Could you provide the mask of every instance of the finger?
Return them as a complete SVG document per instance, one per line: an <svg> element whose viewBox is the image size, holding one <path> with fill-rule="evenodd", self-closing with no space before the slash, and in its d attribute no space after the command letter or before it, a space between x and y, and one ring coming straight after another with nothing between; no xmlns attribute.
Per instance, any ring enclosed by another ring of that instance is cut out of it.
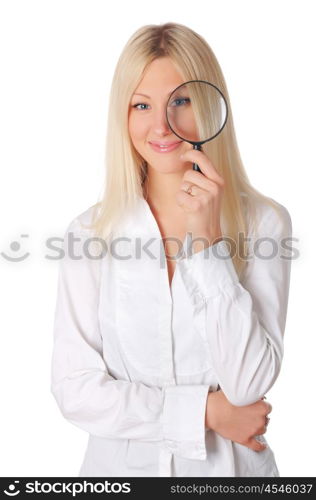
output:
<svg viewBox="0 0 316 500"><path fill-rule="evenodd" d="M184 190L180 189L180 191L176 194L176 198L178 205L189 212L196 210L197 210L199 205L196 203L199 203L197 197L189 194L184 191Z"/></svg>
<svg viewBox="0 0 316 500"><path fill-rule="evenodd" d="M259 452L264 450L265 448L266 450L266 446L265 444L261 442L256 440L255 438L251 438L249 443L249 447L255 451Z"/></svg>
<svg viewBox="0 0 316 500"><path fill-rule="evenodd" d="M199 172L192 170L187 170L184 175L183 177L183 181L190 182L188 183L194 184L208 191L212 189L214 186L218 187L218 183L215 178L210 178L204 175Z"/></svg>
<svg viewBox="0 0 316 500"><path fill-rule="evenodd" d="M193 184L190 182L183 182L180 187L180 189L191 196L197 196L200 194L207 194L208 192L207 190L203 189L195 184ZM191 188L191 192L187 193L189 192L187 191L189 187Z"/></svg>
<svg viewBox="0 0 316 500"><path fill-rule="evenodd" d="M259 435L265 434L267 431L267 424L266 424L262 426L257 433Z"/></svg>
<svg viewBox="0 0 316 500"><path fill-rule="evenodd" d="M202 151L192 149L187 151L180 156L181 160L186 162L190 161L199 165L200 169L205 176L215 181L219 184L223 186L224 184L224 180L210 160Z"/></svg>
<svg viewBox="0 0 316 500"><path fill-rule="evenodd" d="M272 405L270 403L266 402L265 404L267 409L266 414L267 416L270 412L271 414L272 409Z"/></svg>

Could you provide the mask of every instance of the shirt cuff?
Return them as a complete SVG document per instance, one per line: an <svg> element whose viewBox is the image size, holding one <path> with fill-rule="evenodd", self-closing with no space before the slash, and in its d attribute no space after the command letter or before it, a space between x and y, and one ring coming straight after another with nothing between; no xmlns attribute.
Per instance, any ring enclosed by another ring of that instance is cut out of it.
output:
<svg viewBox="0 0 316 500"><path fill-rule="evenodd" d="M172 453L182 458L200 460L206 460L207 454L206 455L205 435L207 431L205 424L205 419L207 398L210 387L209 385L174 385L165 387L165 392L164 405L162 419L163 424L164 446Z"/></svg>
<svg viewBox="0 0 316 500"><path fill-rule="evenodd" d="M176 263L185 286L194 304L216 296L228 285L233 285L239 283L239 278L236 272L230 253L229 245L224 239L200 251L182 258Z"/></svg>

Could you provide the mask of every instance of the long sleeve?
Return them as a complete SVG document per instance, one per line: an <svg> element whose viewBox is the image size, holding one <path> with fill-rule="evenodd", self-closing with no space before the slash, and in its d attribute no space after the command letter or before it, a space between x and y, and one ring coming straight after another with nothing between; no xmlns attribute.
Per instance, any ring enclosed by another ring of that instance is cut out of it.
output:
<svg viewBox="0 0 316 500"><path fill-rule="evenodd" d="M51 375L51 391L63 415L68 421L93 435L112 439L133 439L147 441L163 441L166 447L184 458L206 459L205 438L205 420L206 402L209 389L209 385L189 385L160 387L148 386L143 383L116 379L109 374L106 365L106 355L103 351L102 335L99 328L98 309L102 270L101 246L96 253L92 243L88 245L87 234L76 217L69 225L66 231L62 248L64 254L59 264L57 299L55 313Z"/></svg>
<svg viewBox="0 0 316 500"><path fill-rule="evenodd" d="M249 261L244 276L240 282L229 252L229 243L223 239L212 246L183 259L178 262L181 276L194 307L196 320L202 325L204 335L219 384L225 395L232 404L239 406L251 404L263 397L275 382L280 371L283 354L283 341L286 319L290 279L291 259L288 253L289 243L284 240L292 236L292 225L290 216L286 208L281 205L282 217L278 216L274 209L266 207L260 220L258 231L258 239L254 241L252 257Z"/></svg>

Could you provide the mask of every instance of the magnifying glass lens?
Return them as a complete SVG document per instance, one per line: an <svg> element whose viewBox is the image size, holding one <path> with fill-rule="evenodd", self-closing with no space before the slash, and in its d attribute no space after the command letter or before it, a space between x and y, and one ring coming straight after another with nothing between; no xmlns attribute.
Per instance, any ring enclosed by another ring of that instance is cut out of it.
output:
<svg viewBox="0 0 316 500"><path fill-rule="evenodd" d="M194 143L199 142L205 142L218 135L221 130L225 125L227 116L227 108L225 100L219 89L208 82L200 81L191 81L183 84L175 89L170 96L167 105L167 119L170 127L175 134L183 140Z"/></svg>

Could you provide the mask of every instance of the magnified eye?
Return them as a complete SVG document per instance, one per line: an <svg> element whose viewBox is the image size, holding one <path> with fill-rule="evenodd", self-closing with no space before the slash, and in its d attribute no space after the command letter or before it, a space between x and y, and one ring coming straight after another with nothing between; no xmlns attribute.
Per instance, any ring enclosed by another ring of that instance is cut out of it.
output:
<svg viewBox="0 0 316 500"><path fill-rule="evenodd" d="M173 106L182 106L190 103L190 98L180 97L179 98L175 98L170 105Z"/></svg>

